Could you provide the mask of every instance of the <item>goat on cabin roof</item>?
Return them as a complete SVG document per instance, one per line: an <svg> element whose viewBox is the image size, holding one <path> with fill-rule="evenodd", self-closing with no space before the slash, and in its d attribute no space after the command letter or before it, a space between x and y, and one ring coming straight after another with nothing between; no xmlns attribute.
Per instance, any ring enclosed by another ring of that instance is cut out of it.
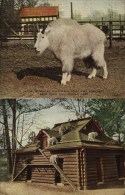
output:
<svg viewBox="0 0 125 195"><path fill-rule="evenodd" d="M47 139L48 145L49 148L50 146L55 144L59 141L55 138L57 137L51 137Z"/></svg>
<svg viewBox="0 0 125 195"><path fill-rule="evenodd" d="M61 125L60 129L59 127L59 135L61 138L63 134L64 136L64 134L67 130L67 129L64 125Z"/></svg>
<svg viewBox="0 0 125 195"><path fill-rule="evenodd" d="M76 22L76 21L69 19L59 19L49 24L47 28L38 32L37 36L37 40L34 46L37 52L41 55L47 48L53 52L56 56L57 58L61 60L62 64L62 77L61 84L66 86L66 82L70 81L71 77L71 73L73 69L74 63L74 59L77 58L83 59L85 63L92 62L92 65L91 63L93 69L91 73L88 77L90 79L96 76L97 71L97 67L102 67L104 72L103 77L105 79L107 79L108 74L106 60L105 62L104 55L104 46L106 41L106 37L104 33L99 29L93 25L91 24L87 24L81 25Z"/></svg>
<svg viewBox="0 0 125 195"><path fill-rule="evenodd" d="M96 132L90 132L88 135L88 140L91 141L95 141L95 139L98 135L98 133Z"/></svg>

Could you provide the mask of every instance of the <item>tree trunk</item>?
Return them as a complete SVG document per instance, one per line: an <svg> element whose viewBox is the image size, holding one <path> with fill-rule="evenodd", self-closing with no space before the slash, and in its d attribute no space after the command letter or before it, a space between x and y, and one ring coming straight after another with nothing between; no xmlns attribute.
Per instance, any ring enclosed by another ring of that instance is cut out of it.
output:
<svg viewBox="0 0 125 195"><path fill-rule="evenodd" d="M8 99L8 102L11 108L12 112L12 149L13 151L16 150L16 99Z"/></svg>
<svg viewBox="0 0 125 195"><path fill-rule="evenodd" d="M13 128L12 131L13 129L12 134L12 149L15 150L16 150L16 99L12 100L13 102L12 110L13 116Z"/></svg>
<svg viewBox="0 0 125 195"><path fill-rule="evenodd" d="M6 144L7 150L7 155L8 169L9 174L13 173L12 172L12 156L11 147L10 140L9 131L8 122L8 118L6 108L6 100L3 100L2 103L3 112L3 116L5 131Z"/></svg>

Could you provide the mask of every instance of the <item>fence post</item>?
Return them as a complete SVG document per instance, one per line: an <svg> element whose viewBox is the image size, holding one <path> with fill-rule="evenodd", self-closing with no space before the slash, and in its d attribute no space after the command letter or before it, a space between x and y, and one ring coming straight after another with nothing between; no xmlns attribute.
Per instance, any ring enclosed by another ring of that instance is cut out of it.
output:
<svg viewBox="0 0 125 195"><path fill-rule="evenodd" d="M103 16L102 18L102 30L103 28L104 23L103 20Z"/></svg>
<svg viewBox="0 0 125 195"><path fill-rule="evenodd" d="M112 40L113 30L112 25L112 21L110 21L109 24L109 48L113 47L112 46Z"/></svg>
<svg viewBox="0 0 125 195"><path fill-rule="evenodd" d="M121 14L119 15L120 23L120 40L122 37L122 29L121 26L122 28L121 21Z"/></svg>
<svg viewBox="0 0 125 195"><path fill-rule="evenodd" d="M34 22L34 44L36 41L36 24Z"/></svg>
<svg viewBox="0 0 125 195"><path fill-rule="evenodd" d="M73 5L71 1L71 19L73 19Z"/></svg>

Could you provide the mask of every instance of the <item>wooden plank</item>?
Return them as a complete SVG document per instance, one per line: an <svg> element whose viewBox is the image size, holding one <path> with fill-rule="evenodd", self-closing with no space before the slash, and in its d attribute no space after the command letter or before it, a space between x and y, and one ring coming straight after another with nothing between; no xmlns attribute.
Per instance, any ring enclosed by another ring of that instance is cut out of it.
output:
<svg viewBox="0 0 125 195"><path fill-rule="evenodd" d="M52 163L52 164L55 168L66 180L74 190L76 190L76 186L74 184L64 173L57 164ZM44 155L46 159L47 158L49 160L41 149L37 149L41 152L40 153Z"/></svg>
<svg viewBox="0 0 125 195"><path fill-rule="evenodd" d="M13 181L18 177L19 177L20 174L26 169L27 165L26 164L23 168L18 174L12 181Z"/></svg>

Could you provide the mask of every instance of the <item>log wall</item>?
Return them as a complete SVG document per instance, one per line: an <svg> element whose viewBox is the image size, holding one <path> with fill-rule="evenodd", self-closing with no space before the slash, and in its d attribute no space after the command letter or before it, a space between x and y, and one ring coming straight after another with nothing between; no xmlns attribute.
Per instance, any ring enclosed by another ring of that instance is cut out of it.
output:
<svg viewBox="0 0 125 195"><path fill-rule="evenodd" d="M62 161L63 162L60 168L62 169L64 173L74 184L74 185L79 186L79 175L78 170L79 172L78 163L78 158L76 150L70 150L58 151L54 151L50 152L46 150L45 152L44 150L44 155L41 155L40 152L34 153L30 153L29 155L25 154L18 154L17 157L14 175L14 177L17 175L26 164L25 162L26 162L28 158L31 159L30 164L32 168L32 182L37 182L54 184L55 183L55 179L56 169L52 166L54 165L49 164L49 160L51 155L53 154L57 154ZM26 170L15 180L26 181L27 175L27 170ZM69 184L61 175L61 183L63 183L67 185L69 185Z"/></svg>
<svg viewBox="0 0 125 195"><path fill-rule="evenodd" d="M124 153L123 151L99 150L90 149L86 149L86 159L84 159L84 154L83 157L83 166L86 166L86 176L84 172L84 183L86 186L86 188L90 188L92 187L96 188L100 183L100 185L102 184L106 185L113 182L119 182L118 171L116 160L116 155L120 155L124 157ZM100 159L100 163L101 163L100 167L101 171L100 176L102 179L103 180L99 182L98 179L97 163L97 159ZM124 170L123 171L124 173ZM125 175L124 176L125 178Z"/></svg>
<svg viewBox="0 0 125 195"><path fill-rule="evenodd" d="M23 154L16 154L16 158L15 167L13 178L24 168L27 163L28 158L29 159L32 159L32 154L27 154L29 155L25 154L21 155ZM27 171L25 168L25 172L24 170L19 177L18 176L16 180L19 181L26 181L27 175Z"/></svg>
<svg viewBox="0 0 125 195"><path fill-rule="evenodd" d="M55 152L52 152L52 154L56 154L60 157L59 158L63 160L63 165L62 169L64 173L74 184L74 185L78 186L79 184L78 164L78 157L77 150L67 150L59 151L59 150ZM65 179L61 176L61 182L65 184L65 185L69 185Z"/></svg>
<svg viewBox="0 0 125 195"><path fill-rule="evenodd" d="M39 182L43 183L54 184L56 183L55 176L57 171L56 170L53 166L53 165L49 163L50 156L53 154L57 154L61 160L61 165L59 165L61 169L62 169L64 173L74 184L77 188L82 189L96 188L101 185L103 184L105 185L114 182L118 182L119 180L117 163L116 162L116 155L120 155L124 157L124 151L107 150L97 149L88 149L84 148L86 149L77 149L50 151L45 150L43 155L39 154L41 153L39 152L27 154L17 154L15 169L14 173L14 177L17 175L26 164L27 159L33 159L30 162L32 169L32 176L31 178L32 182ZM15 180L26 181L27 177L27 170L26 170ZM65 185L69 185L69 184L63 176L60 176L61 180L61 183L64 183ZM97 163L100 158L100 169L98 169ZM123 171L124 173L124 178L125 176L125 167ZM99 181L99 177L101 177L101 181ZM101 171L101 174L99 174L99 171ZM125 159L124 162L125 164Z"/></svg>

